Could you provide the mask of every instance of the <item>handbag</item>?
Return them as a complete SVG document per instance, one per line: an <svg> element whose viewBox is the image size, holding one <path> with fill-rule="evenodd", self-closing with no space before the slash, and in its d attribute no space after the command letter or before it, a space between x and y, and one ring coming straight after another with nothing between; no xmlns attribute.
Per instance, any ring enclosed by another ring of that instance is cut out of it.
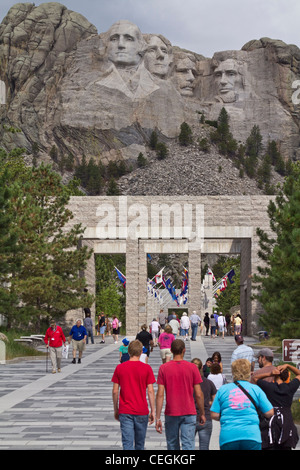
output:
<svg viewBox="0 0 300 470"><path fill-rule="evenodd" d="M234 382L245 394L250 400L253 404L256 410L259 417L259 426L261 431L265 430L269 428L269 419L265 417L263 413L261 411L257 406L254 400L250 394L246 391L238 381L234 381Z"/></svg>

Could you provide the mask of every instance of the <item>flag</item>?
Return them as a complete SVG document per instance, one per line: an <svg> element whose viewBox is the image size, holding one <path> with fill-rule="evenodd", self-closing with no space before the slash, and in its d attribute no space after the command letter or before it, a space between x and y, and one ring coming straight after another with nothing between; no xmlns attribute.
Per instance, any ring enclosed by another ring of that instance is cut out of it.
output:
<svg viewBox="0 0 300 470"><path fill-rule="evenodd" d="M120 270L119 270L115 267L118 277L121 283L122 283L124 288L126 288L126 277L122 274Z"/></svg>
<svg viewBox="0 0 300 470"><path fill-rule="evenodd" d="M211 269L209 268L208 267L207 273L208 275L212 275L213 282L216 282L216 279Z"/></svg>
<svg viewBox="0 0 300 470"><path fill-rule="evenodd" d="M162 268L155 276L155 284L157 284L162 283L163 279L163 269L165 268Z"/></svg>
<svg viewBox="0 0 300 470"><path fill-rule="evenodd" d="M235 282L233 281L232 278L235 274L235 273L234 269L231 269L231 270L227 275L228 278L230 283L231 283L231 284Z"/></svg>

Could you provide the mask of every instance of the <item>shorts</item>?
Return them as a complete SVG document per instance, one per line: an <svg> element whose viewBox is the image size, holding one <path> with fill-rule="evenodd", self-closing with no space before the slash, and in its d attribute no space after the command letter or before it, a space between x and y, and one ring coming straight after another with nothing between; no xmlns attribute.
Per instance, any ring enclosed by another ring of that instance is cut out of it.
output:
<svg viewBox="0 0 300 470"><path fill-rule="evenodd" d="M165 348L167 349L161 349L160 351L161 359L166 359L168 355L169 356L172 357L172 353L170 348Z"/></svg>
<svg viewBox="0 0 300 470"><path fill-rule="evenodd" d="M158 338L159 334L159 333L158 329L157 331L152 331L152 335L153 339L156 338Z"/></svg>
<svg viewBox="0 0 300 470"><path fill-rule="evenodd" d="M100 329L100 334L104 334L106 330L106 326L101 326Z"/></svg>
<svg viewBox="0 0 300 470"><path fill-rule="evenodd" d="M120 331L120 328L113 328L113 334L118 335Z"/></svg>
<svg viewBox="0 0 300 470"><path fill-rule="evenodd" d="M72 343L73 349L74 351L78 351L77 350L81 352L84 351L85 347L85 343L83 339L78 341L73 339L72 338Z"/></svg>

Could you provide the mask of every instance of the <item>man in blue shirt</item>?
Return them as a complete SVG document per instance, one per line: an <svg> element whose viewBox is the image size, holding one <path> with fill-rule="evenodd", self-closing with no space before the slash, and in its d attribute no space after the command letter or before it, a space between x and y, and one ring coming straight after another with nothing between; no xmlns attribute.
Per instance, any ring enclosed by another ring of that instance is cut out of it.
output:
<svg viewBox="0 0 300 470"><path fill-rule="evenodd" d="M78 349L78 363L81 363L82 354L85 348L87 333L86 328L81 324L81 320L79 319L78 319L75 324L72 328L70 332L68 341L70 345L71 339L72 339L73 354L73 358L72 363L76 364L76 353Z"/></svg>
<svg viewBox="0 0 300 470"><path fill-rule="evenodd" d="M237 345L237 347L233 352L231 358L231 365L235 360L240 359L246 359L250 362L251 366L251 371L253 372L255 364L254 353L253 349L251 347L244 344L244 338L240 335L236 335L235 337L235 341Z"/></svg>

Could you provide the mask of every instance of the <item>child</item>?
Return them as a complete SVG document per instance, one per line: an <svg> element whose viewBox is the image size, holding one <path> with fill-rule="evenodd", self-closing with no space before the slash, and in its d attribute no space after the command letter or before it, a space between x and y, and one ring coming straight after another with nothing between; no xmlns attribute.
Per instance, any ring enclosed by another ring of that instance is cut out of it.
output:
<svg viewBox="0 0 300 470"><path fill-rule="evenodd" d="M218 391L220 387L227 382L225 375L221 373L221 368L220 364L216 363L212 363L210 373L207 378L207 379L212 381L215 385L215 386Z"/></svg>
<svg viewBox="0 0 300 470"><path fill-rule="evenodd" d="M142 355L141 353L140 360L141 362L148 363L147 348L143 346Z"/></svg>
<svg viewBox="0 0 300 470"><path fill-rule="evenodd" d="M126 338L125 337L122 341L123 344L121 345L119 349L120 355L120 362L122 363L129 360L130 357L129 356L128 350L129 340Z"/></svg>

